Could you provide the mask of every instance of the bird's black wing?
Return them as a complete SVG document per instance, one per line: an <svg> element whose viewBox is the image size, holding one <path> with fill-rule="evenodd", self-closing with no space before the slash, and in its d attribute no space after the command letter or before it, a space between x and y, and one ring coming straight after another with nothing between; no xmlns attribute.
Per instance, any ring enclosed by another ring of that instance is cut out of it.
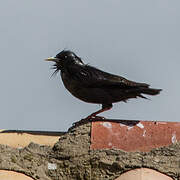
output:
<svg viewBox="0 0 180 180"><path fill-rule="evenodd" d="M128 88L135 87L147 87L150 85L143 83L139 83L128 80L126 78L108 73L88 65L80 66L74 65L76 66L73 66L69 67L69 71L72 75L72 77L79 81L79 82L85 86L90 87L109 87L120 86L125 88L130 87Z"/></svg>

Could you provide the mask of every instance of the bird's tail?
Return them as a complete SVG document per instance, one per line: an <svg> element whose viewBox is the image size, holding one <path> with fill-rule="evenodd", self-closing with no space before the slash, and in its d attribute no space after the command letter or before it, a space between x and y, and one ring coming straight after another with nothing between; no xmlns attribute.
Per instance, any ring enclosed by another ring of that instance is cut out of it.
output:
<svg viewBox="0 0 180 180"><path fill-rule="evenodd" d="M135 96L136 97L140 97L145 99L149 99L147 97L143 96L143 94L150 95L158 95L162 89L155 89L147 87L139 87L135 89L128 90L128 93L132 94L132 92Z"/></svg>
<svg viewBox="0 0 180 180"><path fill-rule="evenodd" d="M148 88L141 88L141 93L149 95L156 95L160 93L161 90L162 92L162 89L158 89Z"/></svg>

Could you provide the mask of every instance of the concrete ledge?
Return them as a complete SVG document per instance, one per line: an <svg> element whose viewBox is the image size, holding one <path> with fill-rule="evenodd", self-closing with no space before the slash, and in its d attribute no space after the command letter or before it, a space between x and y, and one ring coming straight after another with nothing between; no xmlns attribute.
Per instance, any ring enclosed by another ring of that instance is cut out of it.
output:
<svg viewBox="0 0 180 180"><path fill-rule="evenodd" d="M150 180L145 176L149 173L151 180L158 176L158 180L162 177L168 179L179 180L180 174L180 138L179 140L180 123L136 121L122 121L114 122L110 121L98 122L90 122L74 127L70 128L68 132L64 133L64 132L57 134L40 132L20 131L4 131L0 134L2 141L6 145L0 145L0 169L19 172L24 174L36 180L62 180L76 179L83 180L102 180L106 179L111 180L118 178L122 180L136 176L138 179L139 173L144 176L146 180ZM17 143L21 143L23 136L26 144L27 143L38 140L28 137L40 137L39 144L31 143L27 146L23 147L24 143L16 145ZM58 138L57 142L53 145L53 141L51 137ZM7 146L7 143L12 146ZM12 144L14 140L16 143Z"/></svg>

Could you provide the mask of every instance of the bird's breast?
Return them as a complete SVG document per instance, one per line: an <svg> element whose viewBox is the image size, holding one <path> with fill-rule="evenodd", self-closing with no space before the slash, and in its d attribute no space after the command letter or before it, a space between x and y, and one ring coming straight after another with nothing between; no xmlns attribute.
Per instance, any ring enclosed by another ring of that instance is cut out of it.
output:
<svg viewBox="0 0 180 180"><path fill-rule="evenodd" d="M84 87L82 83L81 85L81 82L74 79L67 74L62 72L61 73L61 77L65 87L72 95L81 100L86 102L93 103L102 104L106 102L109 102L109 97L107 93L107 92L102 89L98 88L92 88Z"/></svg>
<svg viewBox="0 0 180 180"><path fill-rule="evenodd" d="M77 95L75 95L77 90L78 90L79 83L76 81L71 77L65 73L61 72L61 76L63 83L65 87L69 92L75 96Z"/></svg>

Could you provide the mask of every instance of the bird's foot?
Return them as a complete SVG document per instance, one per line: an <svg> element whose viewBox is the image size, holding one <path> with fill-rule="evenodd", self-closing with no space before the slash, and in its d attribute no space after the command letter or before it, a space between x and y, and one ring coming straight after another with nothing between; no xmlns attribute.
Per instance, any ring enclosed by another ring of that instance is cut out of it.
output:
<svg viewBox="0 0 180 180"><path fill-rule="evenodd" d="M102 120L106 118L102 116L98 116L91 114L93 115L89 115L89 116L84 119L86 119L90 121L97 120Z"/></svg>
<svg viewBox="0 0 180 180"><path fill-rule="evenodd" d="M94 114L90 115L84 119L82 119L79 121L73 123L73 127L77 127L77 126L90 122L94 121L98 120L97 121L106 119L105 118L105 117L93 115Z"/></svg>
<svg viewBox="0 0 180 180"><path fill-rule="evenodd" d="M71 125L73 125L73 127L77 127L78 126L89 122L89 119L88 119L84 118L86 119L82 119L79 121L75 122Z"/></svg>

